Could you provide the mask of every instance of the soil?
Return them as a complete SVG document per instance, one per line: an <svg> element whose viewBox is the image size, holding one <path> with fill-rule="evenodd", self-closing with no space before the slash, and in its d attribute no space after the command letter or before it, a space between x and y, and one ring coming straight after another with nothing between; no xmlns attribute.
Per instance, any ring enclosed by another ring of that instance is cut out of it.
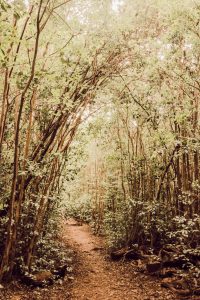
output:
<svg viewBox="0 0 200 300"><path fill-rule="evenodd" d="M104 239L93 235L89 226L84 224L79 227L79 223L73 220L68 220L63 224L62 231L62 239L68 248L72 248L74 259L74 269L73 273L66 276L65 280L56 283L52 286L41 289L41 288L32 289L23 285L16 281L9 285L0 288L0 300L50 300L152 300L157 299L162 300L173 299L178 300L177 295L173 294L170 289L161 288L159 279L138 272L136 265L132 262L115 262L111 261L105 249Z"/></svg>
<svg viewBox="0 0 200 300"><path fill-rule="evenodd" d="M69 220L66 225L63 237L71 248L76 250L77 267L70 299L75 300L120 300L124 299L129 300L152 300L156 299L165 300L178 298L171 291L160 287L160 281L157 279L137 272L135 265L130 262L114 262L110 260L108 255L106 255L104 242L103 238L99 237L93 235L89 226L85 224L81 226L73 220Z"/></svg>

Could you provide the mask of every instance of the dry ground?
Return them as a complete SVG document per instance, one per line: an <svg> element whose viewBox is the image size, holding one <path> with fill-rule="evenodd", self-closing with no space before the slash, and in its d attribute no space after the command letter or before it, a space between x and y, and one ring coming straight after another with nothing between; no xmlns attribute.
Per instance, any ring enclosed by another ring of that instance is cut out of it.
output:
<svg viewBox="0 0 200 300"><path fill-rule="evenodd" d="M178 300L177 295L175 295L169 290L160 287L160 283L159 279L137 272L135 265L130 262L114 262L110 260L105 250L103 238L99 237L93 235L89 226L85 225L80 226L73 220L69 220L63 224L62 233L62 238L67 247L70 247L74 252L74 257L75 265L73 275L67 276L65 281L61 282L56 282L54 285L44 289L39 288L35 289L27 288L17 282L0 289L0 300L87 300L168 300Z"/></svg>
<svg viewBox="0 0 200 300"><path fill-rule="evenodd" d="M134 271L134 267L129 263L111 262L105 254L103 240L102 238L92 235L91 230L88 225L78 226L73 220L69 220L63 233L63 237L71 248L76 250L78 262L73 287L71 293L71 300L129 300L151 300L158 299L162 300L173 299L177 299L171 292L160 287L160 281L156 279Z"/></svg>

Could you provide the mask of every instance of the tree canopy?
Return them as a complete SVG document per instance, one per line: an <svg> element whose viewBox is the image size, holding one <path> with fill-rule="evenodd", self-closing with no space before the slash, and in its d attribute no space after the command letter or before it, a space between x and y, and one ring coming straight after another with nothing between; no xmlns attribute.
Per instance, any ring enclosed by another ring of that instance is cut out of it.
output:
<svg viewBox="0 0 200 300"><path fill-rule="evenodd" d="M16 269L30 272L40 264L37 259L46 240L50 240L55 233L61 212L90 222L95 232L105 234L110 248L115 249L136 244L158 250L167 244L178 245L192 255L199 247L200 233L200 193L199 154L200 147L199 114L199 103L200 3L186 0L182 1L150 0L143 1L117 0L70 0L8 1L0 0L0 7L0 196L0 257L1 261L0 280L11 278ZM198 274L199 270L194 263L190 268Z"/></svg>

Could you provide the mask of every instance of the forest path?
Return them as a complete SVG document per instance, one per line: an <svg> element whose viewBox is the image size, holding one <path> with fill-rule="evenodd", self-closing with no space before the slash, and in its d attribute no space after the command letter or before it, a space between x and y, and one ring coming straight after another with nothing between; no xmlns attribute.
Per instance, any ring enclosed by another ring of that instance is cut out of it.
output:
<svg viewBox="0 0 200 300"><path fill-rule="evenodd" d="M68 220L64 226L63 238L71 248L75 250L77 258L77 268L70 299L73 300L150 300L158 299L162 300L169 299L176 299L170 291L161 288L159 283L156 279L134 271L133 265L126 263L113 262L106 258L104 247L104 240L101 238L93 235L89 226L85 225L79 226L77 222L73 220Z"/></svg>

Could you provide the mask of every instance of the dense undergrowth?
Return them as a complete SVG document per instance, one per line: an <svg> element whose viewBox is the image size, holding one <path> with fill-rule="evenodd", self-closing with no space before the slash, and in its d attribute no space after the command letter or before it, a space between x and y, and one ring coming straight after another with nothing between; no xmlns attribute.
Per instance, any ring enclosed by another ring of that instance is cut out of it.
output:
<svg viewBox="0 0 200 300"><path fill-rule="evenodd" d="M81 0L64 2L51 0L9 2L0 0L0 95L0 280L9 280L15 272L32 272L64 262L56 238L60 218L64 213L90 223L95 233L105 235L109 249L138 246L157 253L167 245L174 245L180 250L179 255L196 258L193 266L198 274L200 230L200 143L199 104L200 88L199 84L200 22L200 5L189 1L124 1L119 3L114 1L85 1Z"/></svg>
<svg viewBox="0 0 200 300"><path fill-rule="evenodd" d="M71 199L67 203L67 210L74 216L84 220L89 221L95 233L105 235L110 249L117 249L125 247L131 248L136 246L156 254L167 246L178 250L177 256L185 261L185 267L190 269L194 276L199 276L200 243L200 194L199 155L200 151L199 102L199 24L199 5L189 8L186 3L182 7L176 8L171 7L165 12L154 7L149 8L146 18L142 20L140 15L136 18L140 25L124 35L124 41L128 48L129 53L126 61L126 67L119 75L115 82L110 84L106 99L107 103L96 116L89 118L85 126L81 127L79 135L86 135L88 139L88 146L84 148L86 153L85 164L75 178L72 185L67 185L67 191Z"/></svg>
<svg viewBox="0 0 200 300"><path fill-rule="evenodd" d="M83 120L85 112L89 109L94 102L99 90L105 86L122 67L121 63L126 55L123 51L119 51L119 40L110 37L109 29L103 34L101 27L101 20L90 26L87 21L92 22L89 10L92 4L96 14L104 10L105 6L99 7L95 1L85 2L81 0L74 3L67 1L42 0L36 1L11 1L0 0L0 92L1 97L0 104L0 280L10 280L15 270L33 272L35 268L44 267L49 259L45 259L49 242L54 250L53 242L57 225L55 215L62 202L60 197L62 190L63 181L69 178L64 178L70 146L78 127ZM79 10L84 11L80 16Z"/></svg>

